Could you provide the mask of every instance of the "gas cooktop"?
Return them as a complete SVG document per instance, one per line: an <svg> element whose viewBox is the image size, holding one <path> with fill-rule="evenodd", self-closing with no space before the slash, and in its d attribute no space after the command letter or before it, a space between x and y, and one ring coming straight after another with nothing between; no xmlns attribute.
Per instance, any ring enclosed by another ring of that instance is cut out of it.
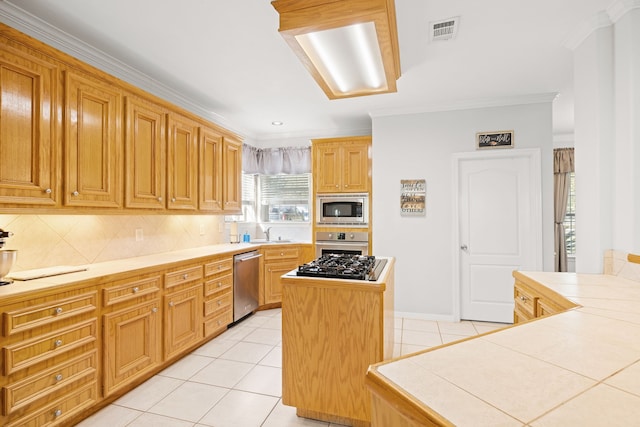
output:
<svg viewBox="0 0 640 427"><path fill-rule="evenodd" d="M300 265L296 273L297 276L332 278L352 280L357 280L376 281L386 264L386 260L382 259L377 259L373 256L338 254L326 254L306 264Z"/></svg>

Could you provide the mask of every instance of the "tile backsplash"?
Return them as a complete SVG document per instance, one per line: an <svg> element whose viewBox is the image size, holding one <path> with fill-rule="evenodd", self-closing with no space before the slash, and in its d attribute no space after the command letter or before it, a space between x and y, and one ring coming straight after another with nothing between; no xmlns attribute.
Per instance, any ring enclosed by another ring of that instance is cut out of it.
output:
<svg viewBox="0 0 640 427"><path fill-rule="evenodd" d="M604 274L613 275L640 282L640 264L632 263L628 261L626 252L611 250L606 250L604 257Z"/></svg>
<svg viewBox="0 0 640 427"><path fill-rule="evenodd" d="M169 251L222 243L228 240L228 232L225 228L224 216L204 215L13 215L1 214L0 219L0 228L15 233L6 242L4 249L18 249L17 261L11 271L17 271L62 265L81 265L147 255Z"/></svg>

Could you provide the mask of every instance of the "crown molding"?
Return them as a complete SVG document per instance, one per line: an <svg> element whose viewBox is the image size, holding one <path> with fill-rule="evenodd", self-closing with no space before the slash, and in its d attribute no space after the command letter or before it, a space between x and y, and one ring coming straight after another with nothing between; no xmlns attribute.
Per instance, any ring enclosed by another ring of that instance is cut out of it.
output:
<svg viewBox="0 0 640 427"><path fill-rule="evenodd" d="M178 91L160 82L100 50L30 14L7 0L0 0L0 21L11 27L99 69L150 93L187 110L222 127L243 137L247 136L247 132L204 106L184 96Z"/></svg>
<svg viewBox="0 0 640 427"><path fill-rule="evenodd" d="M505 97L480 99L457 102L434 104L404 108L399 108L381 109L370 112L372 118L379 117L400 115L415 114L449 111L509 106L529 104L546 103L551 103L557 97L557 92L547 93Z"/></svg>
<svg viewBox="0 0 640 427"><path fill-rule="evenodd" d="M614 24L627 13L632 10L640 7L640 0L619 0L614 3L607 9L607 13Z"/></svg>

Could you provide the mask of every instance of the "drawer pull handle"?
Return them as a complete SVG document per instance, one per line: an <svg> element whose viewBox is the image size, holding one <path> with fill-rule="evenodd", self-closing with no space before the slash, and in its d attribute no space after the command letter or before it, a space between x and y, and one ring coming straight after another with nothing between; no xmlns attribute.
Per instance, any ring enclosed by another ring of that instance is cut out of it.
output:
<svg viewBox="0 0 640 427"><path fill-rule="evenodd" d="M139 287L135 286L137 287L133 287L132 291L134 292L132 293L136 293L139 292Z"/></svg>
<svg viewBox="0 0 640 427"><path fill-rule="evenodd" d="M54 341L54 346L56 347L60 347L63 343L64 342L60 339L58 339Z"/></svg>
<svg viewBox="0 0 640 427"><path fill-rule="evenodd" d="M63 379L63 375L62 374L58 374L55 376L55 380L58 382L62 380Z"/></svg>
<svg viewBox="0 0 640 427"><path fill-rule="evenodd" d="M188 278L188 274L183 274L183 277L182 275L183 280L186 280Z"/></svg>
<svg viewBox="0 0 640 427"><path fill-rule="evenodd" d="M62 410L60 409L56 409L58 410L55 410L53 414L56 418L62 415Z"/></svg>
<svg viewBox="0 0 640 427"><path fill-rule="evenodd" d="M218 285L216 286L221 287L222 286L222 282L218 282Z"/></svg>
<svg viewBox="0 0 640 427"><path fill-rule="evenodd" d="M520 296L520 300L522 301L526 301L527 299L527 297L525 296Z"/></svg>
<svg viewBox="0 0 640 427"><path fill-rule="evenodd" d="M64 310L60 307L56 307L54 311L56 315L61 314L63 311Z"/></svg>
<svg viewBox="0 0 640 427"><path fill-rule="evenodd" d="M151 311L153 312L151 313L157 313L158 309L157 307L153 307Z"/></svg>

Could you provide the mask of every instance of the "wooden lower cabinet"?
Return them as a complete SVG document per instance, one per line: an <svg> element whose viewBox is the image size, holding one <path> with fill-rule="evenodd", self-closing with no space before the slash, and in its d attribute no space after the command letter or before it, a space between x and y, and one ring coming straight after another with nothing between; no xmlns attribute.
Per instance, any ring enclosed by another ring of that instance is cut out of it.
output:
<svg viewBox="0 0 640 427"><path fill-rule="evenodd" d="M512 275L515 277L514 290L514 324L561 312L577 306L575 304L546 287L515 271Z"/></svg>
<svg viewBox="0 0 640 427"><path fill-rule="evenodd" d="M157 367L162 361L161 343L162 327L160 308L160 291L162 287L162 279L159 273L146 277L135 277L110 284L103 289L103 303L108 312L103 315L103 380L103 394L107 396Z"/></svg>
<svg viewBox="0 0 640 427"><path fill-rule="evenodd" d="M2 359L0 426L37 426L65 424L71 419L92 406L98 401L99 361L98 293L93 286L63 292L35 293L17 300L2 303L2 336L0 340Z"/></svg>
<svg viewBox="0 0 640 427"><path fill-rule="evenodd" d="M293 244L279 245L273 244L264 250L264 263L263 284L260 295L260 304L263 305L282 303L282 283L281 276L295 269L300 265L313 259L311 245L291 245Z"/></svg>
<svg viewBox="0 0 640 427"><path fill-rule="evenodd" d="M230 256L222 256L214 259L204 264L205 277L204 288L203 315L203 332L205 337L213 336L225 330L227 326L233 322L233 258Z"/></svg>

